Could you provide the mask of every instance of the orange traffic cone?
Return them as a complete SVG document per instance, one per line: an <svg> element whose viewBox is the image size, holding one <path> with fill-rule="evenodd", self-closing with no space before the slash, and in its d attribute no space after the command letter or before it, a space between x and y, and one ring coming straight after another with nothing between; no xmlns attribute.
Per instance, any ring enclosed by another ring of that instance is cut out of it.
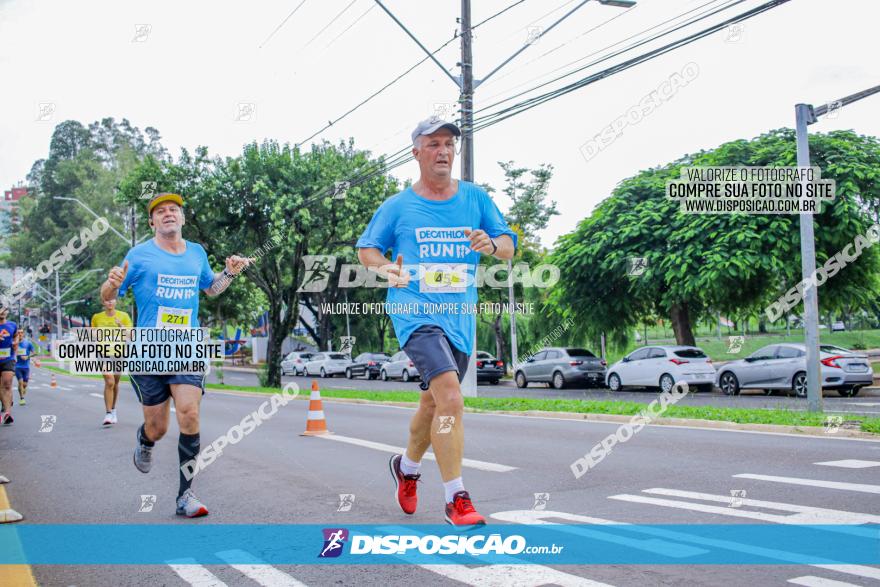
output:
<svg viewBox="0 0 880 587"><path fill-rule="evenodd" d="M53 373L51 376L50 388L57 388L57 384L56 377Z"/></svg>
<svg viewBox="0 0 880 587"><path fill-rule="evenodd" d="M316 380L313 380L312 383L306 430L301 435L305 436L324 435L331 434L327 428L326 421L323 409L319 388Z"/></svg>

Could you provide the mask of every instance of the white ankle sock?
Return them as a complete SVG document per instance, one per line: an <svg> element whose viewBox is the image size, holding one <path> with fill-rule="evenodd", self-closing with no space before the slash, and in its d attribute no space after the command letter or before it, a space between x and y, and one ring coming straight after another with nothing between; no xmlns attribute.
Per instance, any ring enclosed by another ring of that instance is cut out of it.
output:
<svg viewBox="0 0 880 587"><path fill-rule="evenodd" d="M401 459L400 466L401 472L405 475L414 475L419 473L420 467L420 462L415 462L410 460L404 452Z"/></svg>
<svg viewBox="0 0 880 587"><path fill-rule="evenodd" d="M443 483L444 490L445 494L445 499L447 503L452 503L454 495L458 492L465 490L461 476L452 480Z"/></svg>

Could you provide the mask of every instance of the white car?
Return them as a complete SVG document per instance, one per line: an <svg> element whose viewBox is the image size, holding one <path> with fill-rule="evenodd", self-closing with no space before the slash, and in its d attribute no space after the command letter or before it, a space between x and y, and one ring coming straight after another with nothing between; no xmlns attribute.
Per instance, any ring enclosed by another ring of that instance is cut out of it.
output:
<svg viewBox="0 0 880 587"><path fill-rule="evenodd" d="M635 350L607 369L606 382L611 391L618 391L625 387L660 387L661 391L669 392L677 382L686 382L691 390L711 392L715 381L716 371L710 359L701 349L691 346L648 346Z"/></svg>
<svg viewBox="0 0 880 587"><path fill-rule="evenodd" d="M386 381L392 378L400 378L405 382L421 377L417 369L404 351L400 351L391 357L390 361L384 363L381 367L379 376L381 380Z"/></svg>
<svg viewBox="0 0 880 587"><path fill-rule="evenodd" d="M308 352L291 352L281 361L281 375L289 375L287 374L299 375L304 374L304 364L312 357L314 353Z"/></svg>
<svg viewBox="0 0 880 587"><path fill-rule="evenodd" d="M326 352L313 355L304 365L305 376L321 375L319 377L331 377L337 374L343 375L346 369L352 362L349 356L341 353Z"/></svg>

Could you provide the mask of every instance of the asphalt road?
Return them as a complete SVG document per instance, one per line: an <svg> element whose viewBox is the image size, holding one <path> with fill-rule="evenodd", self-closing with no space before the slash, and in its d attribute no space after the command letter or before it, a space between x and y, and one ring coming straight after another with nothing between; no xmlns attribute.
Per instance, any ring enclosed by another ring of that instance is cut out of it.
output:
<svg viewBox="0 0 880 587"><path fill-rule="evenodd" d="M435 463L425 460L417 515L405 517L392 501L387 462L391 452L374 443L403 446L411 409L386 406L345 404L325 400L324 409L333 438L301 438L309 403L295 400L236 445L230 447L197 477L194 488L212 512L206 519L182 520L173 515L177 483L176 423L157 447L153 471L145 476L132 467L131 456L141 413L129 384L122 384L118 425L103 429L99 382L59 375L59 388L48 388L48 372L37 369L27 407L14 406L15 425L0 428L0 472L12 480L6 487L12 506L24 515L27 523L170 524L316 523L334 525L361 523L442 523L442 490ZM805 519L839 523L880 523L880 442L838 438L831 434L815 437L671 427L646 427L581 479L574 479L569 465L617 427L612 423L467 413L465 457L496 466L466 466L463 478L479 510L496 524L535 515L535 493L549 494L543 516L561 521L585 515L594 523L734 524L744 522L790 523ZM143 586L366 585L647 585L868 585L880 582L880 568L853 565L829 567L806 565L762 566L613 565L591 566L411 566L405 565L326 567L257 564L253 566L36 566L33 573L41 586ZM202 406L202 446L218 437L265 401L265 397L209 392ZM354 494L352 510L339 512L340 494ZM56 416L51 433L39 432L42 415ZM153 511L140 512L142 495L156 495ZM863 468L845 468L838 460L860 460ZM741 504L730 501L733 490L747 492Z"/></svg>
<svg viewBox="0 0 880 587"><path fill-rule="evenodd" d="M659 392L655 389L636 389L631 391L611 392L606 389L589 389L567 388L560 390L551 389L545 384L533 383L524 389L518 389L512 381L502 381L498 385L478 384L478 395L484 397L521 397L563 399L620 400L648 403L654 400ZM710 393L691 393L678 404L680 405L769 409L806 410L806 400L777 393L767 397L762 391L746 390L739 396L727 396L716 390ZM863 388L858 396L851 398L842 398L835 390L825 390L824 395L826 412L860 414L880 417L880 388ZM410 382L369 380L365 378L348 379L337 376L317 379L322 389L351 389L381 391L413 391L418 389L418 382ZM232 371L227 368L224 372L224 383L234 385L257 386L259 381L254 372ZM284 376L282 382L294 382L302 387L310 385L311 378ZM213 372L209 377L210 382L219 382Z"/></svg>

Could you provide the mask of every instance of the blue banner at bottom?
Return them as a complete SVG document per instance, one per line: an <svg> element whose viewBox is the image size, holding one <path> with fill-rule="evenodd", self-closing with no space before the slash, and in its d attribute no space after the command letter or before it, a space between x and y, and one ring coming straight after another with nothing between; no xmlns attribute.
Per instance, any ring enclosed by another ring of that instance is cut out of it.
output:
<svg viewBox="0 0 880 587"><path fill-rule="evenodd" d="M679 565L880 564L880 525L771 525L739 524L717 525L514 525L496 525L461 528L444 525L201 525L40 525L20 524L0 526L0 564L57 565L249 564L256 559L267 564L538 564L548 565L673 564Z"/></svg>

